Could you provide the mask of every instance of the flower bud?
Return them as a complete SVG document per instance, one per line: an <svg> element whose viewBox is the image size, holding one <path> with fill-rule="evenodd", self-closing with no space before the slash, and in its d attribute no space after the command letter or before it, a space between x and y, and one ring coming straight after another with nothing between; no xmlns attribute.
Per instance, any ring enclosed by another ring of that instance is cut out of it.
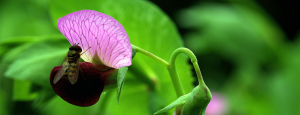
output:
<svg viewBox="0 0 300 115"><path fill-rule="evenodd" d="M205 115L206 108L210 101L211 101L212 97L212 96L208 88L204 85L205 86L199 86L199 85L195 87L190 94L189 98L186 101L186 102L183 107L181 113L181 115Z"/></svg>
<svg viewBox="0 0 300 115"><path fill-rule="evenodd" d="M200 86L198 85L193 89L191 93L184 95L180 97L164 108L160 110L155 113L156 114L162 113L170 110L176 107L176 112L175 110L174 114L179 115L205 115L206 108L208 104L212 98L212 96L209 90L206 85Z"/></svg>

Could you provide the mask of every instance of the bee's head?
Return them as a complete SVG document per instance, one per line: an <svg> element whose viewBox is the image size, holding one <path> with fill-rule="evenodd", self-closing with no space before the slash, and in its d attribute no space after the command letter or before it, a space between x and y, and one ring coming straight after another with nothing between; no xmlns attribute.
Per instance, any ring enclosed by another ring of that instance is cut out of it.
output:
<svg viewBox="0 0 300 115"><path fill-rule="evenodd" d="M74 44L73 46L69 47L69 50L73 50L82 52L82 50L80 46L77 45L79 44Z"/></svg>

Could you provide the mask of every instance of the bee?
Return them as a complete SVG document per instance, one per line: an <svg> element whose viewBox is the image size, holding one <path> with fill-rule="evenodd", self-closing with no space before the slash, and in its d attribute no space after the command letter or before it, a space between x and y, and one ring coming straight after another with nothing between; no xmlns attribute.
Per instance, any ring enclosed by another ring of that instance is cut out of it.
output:
<svg viewBox="0 0 300 115"><path fill-rule="evenodd" d="M60 67L53 80L53 84L56 84L63 76L68 78L71 84L75 84L77 82L79 73L80 65L79 67L80 58L82 50L83 49L79 46L77 45L80 43L76 44L75 44L70 47L69 46L69 50L64 60L62 65Z"/></svg>

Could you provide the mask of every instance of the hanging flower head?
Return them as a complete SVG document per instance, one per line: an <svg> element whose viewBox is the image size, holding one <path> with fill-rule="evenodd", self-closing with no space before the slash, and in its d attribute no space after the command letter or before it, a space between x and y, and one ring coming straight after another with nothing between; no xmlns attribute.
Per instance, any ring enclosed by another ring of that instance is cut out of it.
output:
<svg viewBox="0 0 300 115"><path fill-rule="evenodd" d="M72 62L68 60L70 65L58 66L54 67L50 75L50 83L55 92L63 99L68 102L75 105L82 106L90 106L94 104L98 101L101 94L104 89L107 85L112 83L109 77L113 76L120 67L130 66L132 62L132 51L130 42L125 30L121 24L118 21L107 15L96 11L88 10L82 10L80 11L74 12L63 17L58 20L58 27L61 32L67 39L71 45L75 45L80 47L78 51L82 51L80 57L86 62L77 64L80 68L78 72L74 72L74 68L71 68L77 66ZM71 78L77 78L71 84L69 80ZM74 56L68 51L67 57L68 59L70 55ZM67 72L72 72L70 73L62 73L62 69ZM78 77L70 76L74 74L78 74ZM63 77L57 77L57 75L61 75ZM70 50L72 49L70 46Z"/></svg>

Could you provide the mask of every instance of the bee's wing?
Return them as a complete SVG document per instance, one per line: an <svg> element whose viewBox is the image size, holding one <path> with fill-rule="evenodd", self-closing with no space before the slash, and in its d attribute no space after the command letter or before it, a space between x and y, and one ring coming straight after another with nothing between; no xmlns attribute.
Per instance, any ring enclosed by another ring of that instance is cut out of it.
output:
<svg viewBox="0 0 300 115"><path fill-rule="evenodd" d="M78 60L75 64L70 66L71 67L67 70L68 74L68 77L71 84L75 84L76 83L78 79L79 69L80 68L79 63L79 58Z"/></svg>
<svg viewBox="0 0 300 115"><path fill-rule="evenodd" d="M56 84L62 77L68 68L69 62L68 63L68 58L64 58L66 59L64 60L62 65L60 67L53 80L53 84Z"/></svg>

